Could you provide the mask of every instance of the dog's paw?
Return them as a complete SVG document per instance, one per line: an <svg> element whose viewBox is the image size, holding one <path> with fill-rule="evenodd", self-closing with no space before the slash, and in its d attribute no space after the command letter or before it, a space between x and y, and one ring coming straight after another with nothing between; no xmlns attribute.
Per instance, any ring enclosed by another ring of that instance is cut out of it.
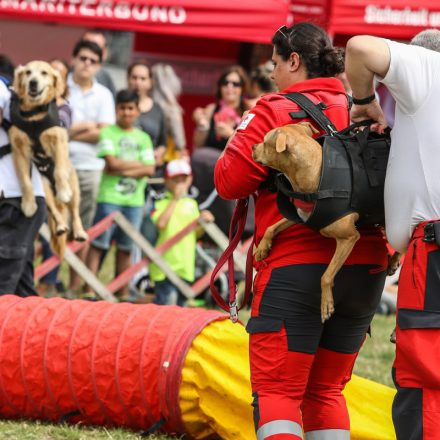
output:
<svg viewBox="0 0 440 440"><path fill-rule="evenodd" d="M72 197L72 191L69 187L57 191L56 196L58 200L64 203L69 203Z"/></svg>
<svg viewBox="0 0 440 440"><path fill-rule="evenodd" d="M323 323L331 317L334 312L334 304L333 300L325 300L327 301L322 301L321 306L321 319L322 323Z"/></svg>
<svg viewBox="0 0 440 440"><path fill-rule="evenodd" d="M68 231L68 227L66 225L60 224L62 225L57 225L56 230L56 235L59 236L64 234Z"/></svg>
<svg viewBox="0 0 440 440"><path fill-rule="evenodd" d="M257 248L254 254L256 261L261 261L265 259L268 256L270 248L265 246L261 246L261 242L260 244Z"/></svg>
<svg viewBox="0 0 440 440"><path fill-rule="evenodd" d="M37 204L35 200L36 199L28 200L22 199L21 208L21 209L23 213L26 217L31 217L36 213L37 209Z"/></svg>
<svg viewBox="0 0 440 440"><path fill-rule="evenodd" d="M396 252L388 259L387 275L390 276L394 274L396 272L400 265L400 257L401 257L400 253Z"/></svg>
<svg viewBox="0 0 440 440"><path fill-rule="evenodd" d="M396 344L396 329L395 327L390 335L390 341L391 343Z"/></svg>
<svg viewBox="0 0 440 440"><path fill-rule="evenodd" d="M74 239L77 241L83 242L88 240L89 237L88 236L87 232L83 230L79 230L74 232Z"/></svg>
<svg viewBox="0 0 440 440"><path fill-rule="evenodd" d="M271 242L267 241L264 237L260 242L254 253L254 258L255 256L256 261L261 261L265 259L268 255L270 251L271 247Z"/></svg>

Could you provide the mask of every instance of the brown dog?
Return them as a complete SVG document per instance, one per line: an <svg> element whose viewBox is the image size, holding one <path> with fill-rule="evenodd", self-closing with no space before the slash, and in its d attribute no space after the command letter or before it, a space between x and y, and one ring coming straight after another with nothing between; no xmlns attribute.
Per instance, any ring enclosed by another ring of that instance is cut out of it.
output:
<svg viewBox="0 0 440 440"><path fill-rule="evenodd" d="M267 133L262 143L253 146L252 157L257 162L280 171L286 175L295 191L307 193L315 192L318 188L321 174L322 162L322 146L311 137L318 132L310 123L305 122L276 128ZM322 322L330 318L334 310L334 303L332 289L335 276L346 260L360 236L355 224L359 218L359 213L353 212L319 230L322 235L336 240L336 250L328 266L321 279L321 314ZM295 223L285 218L267 229L255 252L255 259L260 260L266 258L270 250L273 238L279 233ZM399 256L396 252L390 261L388 269L389 275L397 269L399 262ZM310 213L297 209L299 216L306 221Z"/></svg>
<svg viewBox="0 0 440 440"><path fill-rule="evenodd" d="M79 186L77 176L68 156L68 130L56 125L43 130L38 137L44 156L52 160L54 165L53 179L54 187L44 178L44 185L47 205L50 213L49 219L52 235L52 246L58 255L63 256L67 230L68 214L65 204L68 206L71 216L73 235L76 240L86 241L88 237L84 230L79 215ZM62 80L58 72L53 69L48 63L41 61L33 61L23 66L19 66L15 72L13 86L19 99L19 110L25 123L43 121L49 111L44 106L61 96L63 89ZM22 191L22 200L21 207L25 216L29 217L33 215L37 208L29 171L36 152L36 143L29 133L12 124L9 134L13 157ZM58 240L55 236L65 235Z"/></svg>

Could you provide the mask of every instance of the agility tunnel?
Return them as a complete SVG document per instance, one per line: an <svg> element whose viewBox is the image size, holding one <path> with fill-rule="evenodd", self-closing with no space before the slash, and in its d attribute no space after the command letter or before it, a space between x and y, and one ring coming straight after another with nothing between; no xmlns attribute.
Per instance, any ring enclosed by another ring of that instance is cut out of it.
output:
<svg viewBox="0 0 440 440"><path fill-rule="evenodd" d="M214 438L248 440L255 438L252 416L248 358L248 337L242 325L231 323L223 313L201 309L188 309L171 306L121 304L32 297L23 299L12 295L0 296L0 416L4 418L21 418L124 427L139 431L159 428L162 432L181 434L197 439ZM355 376L346 391L352 424L352 439L395 439L391 421L391 402L394 392L389 388Z"/></svg>

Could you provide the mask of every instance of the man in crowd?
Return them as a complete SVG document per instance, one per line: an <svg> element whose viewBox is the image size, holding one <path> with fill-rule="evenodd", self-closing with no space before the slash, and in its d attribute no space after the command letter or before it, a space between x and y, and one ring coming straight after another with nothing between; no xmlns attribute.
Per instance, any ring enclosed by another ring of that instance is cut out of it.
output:
<svg viewBox="0 0 440 440"><path fill-rule="evenodd" d="M37 295L34 284L34 273L33 268L34 248L33 244L39 229L44 220L46 207L44 197L44 192L40 175L36 167L32 165L31 175L34 193L36 197L37 211L32 217L25 217L21 210L21 189L16 173L9 144L8 136L4 128L0 125L0 295L7 294L16 294L23 297ZM0 123L9 118L9 109L10 93L4 82L0 80Z"/></svg>
<svg viewBox="0 0 440 440"><path fill-rule="evenodd" d="M108 50L106 36L101 30L97 29L90 29L85 32L80 40L94 42L101 48L102 52L102 61L105 62L108 56ZM109 73L102 67L98 71L96 75L96 80L101 84L108 88L111 92L114 97L116 94L116 88L112 79Z"/></svg>
<svg viewBox="0 0 440 440"><path fill-rule="evenodd" d="M97 44L89 41L79 41L73 49L72 70L68 77L68 84L70 92L69 100L72 110L72 125L70 131L69 153L73 164L77 172L79 180L81 201L80 206L80 213L84 228L88 229L92 224L95 212L97 195L104 161L97 157L97 146L101 127L115 123L114 99L110 91L105 87L97 82L95 77L101 66L102 58L102 50ZM75 272L71 272L70 289L75 290L79 289L81 281ZM79 257L84 260L88 249L84 248Z"/></svg>
<svg viewBox="0 0 440 440"><path fill-rule="evenodd" d="M440 137L438 129L438 107L440 100L440 82L437 77L440 70L440 30L427 30L415 36L410 45L368 36L357 36L348 41L346 56L346 72L352 88L354 105L351 114L353 121L372 118L380 131L386 124L383 113L375 97L373 84L375 77L387 87L396 101L396 112L385 186L386 233L391 246L398 251L406 254L400 277L397 303L396 356L393 367L393 377L398 391L393 404L393 420L398 440L411 439L440 439L440 349L440 187Z"/></svg>

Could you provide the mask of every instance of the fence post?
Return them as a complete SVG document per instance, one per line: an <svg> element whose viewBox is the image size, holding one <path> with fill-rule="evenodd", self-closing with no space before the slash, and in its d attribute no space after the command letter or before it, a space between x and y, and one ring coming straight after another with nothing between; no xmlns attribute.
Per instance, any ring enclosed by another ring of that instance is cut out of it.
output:
<svg viewBox="0 0 440 440"><path fill-rule="evenodd" d="M101 298L110 302L118 302L114 295L108 290L88 268L80 259L78 256L67 247L65 251L64 259L66 260L70 267L72 267L80 276L96 293ZM43 224L39 231L42 236L45 240L50 241L50 232L47 224Z"/></svg>

